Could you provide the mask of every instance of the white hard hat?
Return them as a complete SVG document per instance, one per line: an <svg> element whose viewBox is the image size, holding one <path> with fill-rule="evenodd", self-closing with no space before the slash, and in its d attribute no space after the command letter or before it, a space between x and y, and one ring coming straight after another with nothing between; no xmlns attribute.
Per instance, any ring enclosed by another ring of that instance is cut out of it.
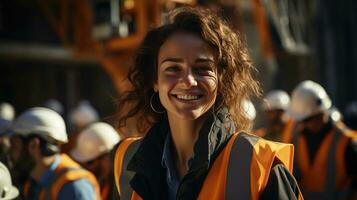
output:
<svg viewBox="0 0 357 200"><path fill-rule="evenodd" d="M47 100L44 104L44 106L48 108L53 110L62 115L63 113L63 106L58 100L54 99L51 99Z"/></svg>
<svg viewBox="0 0 357 200"><path fill-rule="evenodd" d="M11 177L9 171L6 166L2 163L0 161L0 200L5 200L16 199L14 198L18 197L19 193L18 189L14 186L12 184Z"/></svg>
<svg viewBox="0 0 357 200"><path fill-rule="evenodd" d="M112 150L113 147L118 143L120 139L119 134L115 131L113 127L106 123L102 122L98 122L91 125L85 129L79 134L76 146L70 153L73 158L77 161L82 163L90 161L96 158L105 153L107 153Z"/></svg>
<svg viewBox="0 0 357 200"><path fill-rule="evenodd" d="M15 115L15 112L13 107L11 104L4 102L0 104L0 135L5 134L11 127L12 121Z"/></svg>
<svg viewBox="0 0 357 200"><path fill-rule="evenodd" d="M27 136L34 133L40 134L43 136L51 138L59 142L64 143L68 142L65 123L62 117L56 112L50 109L41 107L36 107L30 109L26 111L17 118L15 119L12 130L15 134L20 135Z"/></svg>
<svg viewBox="0 0 357 200"><path fill-rule="evenodd" d="M329 111L330 117L334 122L336 122L341 121L343 117L341 113L338 108L337 108L333 106L327 111Z"/></svg>
<svg viewBox="0 0 357 200"><path fill-rule="evenodd" d="M84 101L80 102L79 106L74 109L70 112L70 118L72 123L77 125L83 127L91 123L98 121L99 118L97 113L96 111L91 105L88 101Z"/></svg>
<svg viewBox="0 0 357 200"><path fill-rule="evenodd" d="M263 108L265 111L270 110L278 110L276 109L286 110L288 107L290 101L290 97L289 96L285 91L281 90L274 90L272 91L271 91L266 95L264 105L263 103Z"/></svg>
<svg viewBox="0 0 357 200"><path fill-rule="evenodd" d="M0 104L0 119L8 120L9 121L13 120L14 116L15 116L15 112L13 106L11 104L7 103L6 104L5 102Z"/></svg>
<svg viewBox="0 0 357 200"><path fill-rule="evenodd" d="M256 116L256 111L255 107L251 101L249 100L244 100L242 105L245 113L248 119L251 121L255 120Z"/></svg>
<svg viewBox="0 0 357 200"><path fill-rule="evenodd" d="M293 90L290 104L287 113L290 117L297 121L300 121L316 114L327 111L331 106L331 100L322 86L310 80L307 80L302 82Z"/></svg>

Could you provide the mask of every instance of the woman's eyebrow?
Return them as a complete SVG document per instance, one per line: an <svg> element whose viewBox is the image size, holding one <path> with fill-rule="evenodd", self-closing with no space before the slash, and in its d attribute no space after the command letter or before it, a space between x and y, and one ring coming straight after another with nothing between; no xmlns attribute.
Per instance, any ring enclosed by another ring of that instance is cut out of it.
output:
<svg viewBox="0 0 357 200"><path fill-rule="evenodd" d="M173 62L182 63L185 61L181 58L169 57L170 58L166 58L162 61L161 61L160 65L161 64L165 62Z"/></svg>
<svg viewBox="0 0 357 200"><path fill-rule="evenodd" d="M160 65L161 64L165 62L170 62L183 63L184 61L184 59L183 58L169 57L170 58L166 58L162 61L161 61ZM210 62L214 63L214 60L211 58L197 58L195 61L195 63Z"/></svg>
<svg viewBox="0 0 357 200"><path fill-rule="evenodd" d="M214 60L210 58L199 58L195 60L195 63L208 62L210 62L214 63Z"/></svg>

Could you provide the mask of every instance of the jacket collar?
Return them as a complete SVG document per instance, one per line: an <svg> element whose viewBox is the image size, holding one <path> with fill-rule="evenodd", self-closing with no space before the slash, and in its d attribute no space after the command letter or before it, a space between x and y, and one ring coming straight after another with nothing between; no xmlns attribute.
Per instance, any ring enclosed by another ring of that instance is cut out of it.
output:
<svg viewBox="0 0 357 200"><path fill-rule="evenodd" d="M165 140L167 135L170 131L167 119L155 124L143 139L140 146L129 163L127 169L130 171L134 171L139 176L144 176L146 180L148 180L151 186L148 187L158 187L158 190L162 192L163 188L159 186L161 183L155 183L160 180L162 184L166 184L165 174L166 172L161 164ZM196 172L200 170L207 171L211 164L214 160L223 145L235 131L234 123L229 118L228 109L224 108L212 114L208 117L200 131L198 139L194 147L194 153L191 165L188 174ZM131 182L134 191L141 188L135 188L135 181ZM134 177L133 180L138 179ZM205 174L204 172L199 174Z"/></svg>

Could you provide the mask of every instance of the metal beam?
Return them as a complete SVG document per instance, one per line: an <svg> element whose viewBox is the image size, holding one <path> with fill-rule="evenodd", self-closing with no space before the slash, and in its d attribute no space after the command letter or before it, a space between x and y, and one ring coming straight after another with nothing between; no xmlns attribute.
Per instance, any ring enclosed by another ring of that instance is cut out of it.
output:
<svg viewBox="0 0 357 200"><path fill-rule="evenodd" d="M51 62L62 63L85 64L99 64L95 57L89 56L81 56L77 54L72 48L68 48L57 46L53 46L37 44L23 44L12 42L0 42L0 60L21 61L28 61Z"/></svg>

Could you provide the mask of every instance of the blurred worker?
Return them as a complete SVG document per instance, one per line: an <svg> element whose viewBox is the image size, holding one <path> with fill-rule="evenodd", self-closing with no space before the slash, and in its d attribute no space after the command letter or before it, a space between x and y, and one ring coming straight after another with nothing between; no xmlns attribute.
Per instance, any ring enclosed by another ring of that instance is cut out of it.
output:
<svg viewBox="0 0 357 200"><path fill-rule="evenodd" d="M74 161L64 154L60 154L60 145L67 142L67 138L66 129L64 121L60 115L54 111L46 108L37 107L28 110L15 119L12 130L10 156L14 163L14 170L18 178L22 178L22 180L16 179L20 182L22 194L25 199L100 199L99 187L94 175L82 168Z"/></svg>
<svg viewBox="0 0 357 200"><path fill-rule="evenodd" d="M51 109L55 111L61 115L63 115L64 110L63 107L63 106L58 100L54 99L50 99L48 100L44 103L44 107Z"/></svg>
<svg viewBox="0 0 357 200"><path fill-rule="evenodd" d="M2 163L0 161L0 200L9 200L17 198L19 196L19 192L17 188L14 186L13 186L10 173L6 166Z"/></svg>
<svg viewBox="0 0 357 200"><path fill-rule="evenodd" d="M91 125L82 131L78 136L77 145L74 150L72 150L70 155L83 166L95 174L100 184L101 190L101 195L102 199L111 199L110 196L113 192L114 187L113 171L110 158L110 152L117 143L119 142L120 138L118 134L113 127L106 123L98 122Z"/></svg>
<svg viewBox="0 0 357 200"><path fill-rule="evenodd" d="M84 100L79 103L79 105L72 110L70 111L69 115L71 128L69 136L69 142L65 145L64 145L62 149L64 153L70 153L72 149L76 146L76 143L79 132L89 125L99 120L99 117L97 112L90 103L89 101Z"/></svg>
<svg viewBox="0 0 357 200"><path fill-rule="evenodd" d="M285 91L279 90L273 90L267 94L264 100L263 108L266 125L266 128L262 128L255 131L255 134L261 137L271 140L281 142L291 142L294 124L293 120L288 119L287 115L285 115L285 112L288 107L290 101L290 97Z"/></svg>
<svg viewBox="0 0 357 200"><path fill-rule="evenodd" d="M9 166L8 153L8 152L10 145L9 137L6 134L9 130L11 127L12 121L15 115L15 113L14 109L12 105L4 102L0 104L0 162L2 162L7 166Z"/></svg>
<svg viewBox="0 0 357 200"><path fill-rule="evenodd" d="M86 126L99 120L99 117L97 112L90 103L89 101L84 100L82 101L81 101L77 107L72 110L71 110L69 115L71 124L73 125L75 130L81 130L86 127Z"/></svg>
<svg viewBox="0 0 357 200"><path fill-rule="evenodd" d="M348 199L347 197L353 199L357 196L352 197L352 193L356 194L357 160L357 149L356 142L343 133L343 131L336 126L330 116L331 100L322 87L318 84L312 81L304 81L297 86L293 91L290 105L288 109L288 113L295 121L301 125L297 135L293 140L296 150L296 154L294 172L304 195L305 199Z"/></svg>

